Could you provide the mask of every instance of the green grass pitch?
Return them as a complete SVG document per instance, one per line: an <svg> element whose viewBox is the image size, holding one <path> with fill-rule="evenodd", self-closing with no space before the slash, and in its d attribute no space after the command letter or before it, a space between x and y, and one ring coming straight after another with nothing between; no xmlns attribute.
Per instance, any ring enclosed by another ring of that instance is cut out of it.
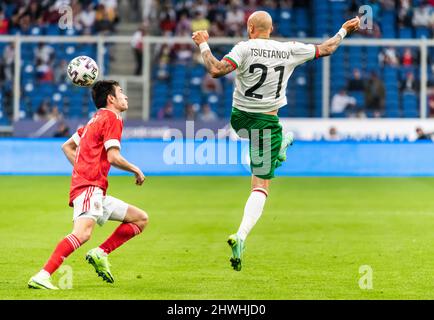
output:
<svg viewBox="0 0 434 320"><path fill-rule="evenodd" d="M247 239L244 266L241 272L231 270L229 260L230 250L226 243L227 236L237 230L249 192L249 177L149 177L143 187L135 187L132 177L111 177L109 193L146 210L150 216L150 224L143 234L127 243L110 255L115 281L113 285L102 282L83 258L87 250L100 244L116 227L114 221L96 229L93 238L64 262L73 269L73 289L50 292L27 289L27 279L41 268L59 240L71 231L72 210L67 206L70 177L51 177L1 176L0 181L0 299L286 299L434 299L434 178L278 178L273 181L263 216ZM372 267L372 290L362 290L359 286L359 268L362 264ZM62 275L55 274L53 284L57 284Z"/></svg>

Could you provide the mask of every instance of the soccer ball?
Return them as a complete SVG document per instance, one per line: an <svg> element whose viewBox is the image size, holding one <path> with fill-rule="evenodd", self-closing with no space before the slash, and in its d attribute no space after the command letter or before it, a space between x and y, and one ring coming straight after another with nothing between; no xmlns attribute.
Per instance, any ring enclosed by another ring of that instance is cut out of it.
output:
<svg viewBox="0 0 434 320"><path fill-rule="evenodd" d="M73 84L80 87L89 87L94 83L98 76L99 70L98 66L95 61L91 58L87 56L78 56L70 61L67 68L67 72L68 76Z"/></svg>

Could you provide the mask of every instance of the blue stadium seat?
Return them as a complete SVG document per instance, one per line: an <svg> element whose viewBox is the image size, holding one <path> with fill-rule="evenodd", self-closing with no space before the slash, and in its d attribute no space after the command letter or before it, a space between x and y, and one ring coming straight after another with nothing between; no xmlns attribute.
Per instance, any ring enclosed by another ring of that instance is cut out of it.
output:
<svg viewBox="0 0 434 320"><path fill-rule="evenodd" d="M59 35L61 34L61 30L57 24L50 24L46 26L45 30L45 34L48 35Z"/></svg>
<svg viewBox="0 0 434 320"><path fill-rule="evenodd" d="M411 28L405 27L399 29L399 38L405 39L409 39L413 38L413 30Z"/></svg>
<svg viewBox="0 0 434 320"><path fill-rule="evenodd" d="M403 116L407 118L418 117L419 112L418 107L418 100L417 96L413 94L409 94L405 93L402 98Z"/></svg>
<svg viewBox="0 0 434 320"><path fill-rule="evenodd" d="M427 38L427 39L431 38L431 32L429 28L423 27L418 27L414 30L416 30L416 38Z"/></svg>

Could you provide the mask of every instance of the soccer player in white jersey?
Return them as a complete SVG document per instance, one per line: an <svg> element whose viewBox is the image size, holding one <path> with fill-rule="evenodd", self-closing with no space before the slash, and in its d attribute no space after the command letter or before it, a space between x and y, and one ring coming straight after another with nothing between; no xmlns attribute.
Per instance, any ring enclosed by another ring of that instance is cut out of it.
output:
<svg viewBox="0 0 434 320"><path fill-rule="evenodd" d="M282 128L279 122L278 109L287 104L286 93L287 82L293 71L298 65L317 58L331 55L338 47L346 35L356 31L360 25L360 19L356 17L344 23L342 27L335 36L318 45L300 43L294 41L280 42L269 39L273 29L271 16L266 11L256 11L249 18L247 22L247 32L250 40L240 42L220 61L214 57L207 43L209 36L207 31L198 31L193 33L192 40L199 46L206 69L215 79L236 70L235 89L233 95L233 107L231 117L231 125L240 137L250 138L250 165L252 173L251 188L251 193L245 206L243 219L237 233L229 236L228 243L232 250L231 264L234 269L240 272L245 241L247 236L261 216L269 190L270 182L274 175L275 168L280 166L282 162L286 160L286 150L293 140L291 132L282 138Z"/></svg>

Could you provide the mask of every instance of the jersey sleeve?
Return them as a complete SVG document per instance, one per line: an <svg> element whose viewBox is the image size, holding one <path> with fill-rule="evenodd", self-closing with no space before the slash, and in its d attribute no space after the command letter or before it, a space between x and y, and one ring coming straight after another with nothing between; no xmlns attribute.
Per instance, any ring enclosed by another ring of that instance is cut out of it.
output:
<svg viewBox="0 0 434 320"><path fill-rule="evenodd" d="M294 58L295 64L298 65L313 59L317 59L319 56L318 46L311 44L306 44L298 42L290 42L291 51Z"/></svg>
<svg viewBox="0 0 434 320"><path fill-rule="evenodd" d="M76 145L79 146L80 142L84 129L84 127L80 127L72 136L72 138Z"/></svg>
<svg viewBox="0 0 434 320"><path fill-rule="evenodd" d="M234 68L235 69L239 68L239 66L243 63L246 49L245 48L244 42L240 42L232 48L232 49L229 53L224 56L223 60L225 60L231 64Z"/></svg>
<svg viewBox="0 0 434 320"><path fill-rule="evenodd" d="M103 132L103 141L105 149L108 150L113 147L117 147L117 148L121 149L121 144L120 144L122 133L123 125L122 120L116 117L109 117L106 121L105 126Z"/></svg>

